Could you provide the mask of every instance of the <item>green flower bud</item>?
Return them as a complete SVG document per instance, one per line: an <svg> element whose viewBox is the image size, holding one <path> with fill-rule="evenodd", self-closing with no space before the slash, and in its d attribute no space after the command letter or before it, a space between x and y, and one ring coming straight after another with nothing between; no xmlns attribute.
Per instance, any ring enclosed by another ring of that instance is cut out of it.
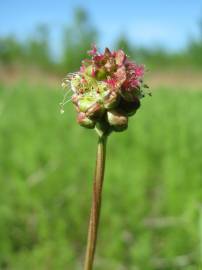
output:
<svg viewBox="0 0 202 270"><path fill-rule="evenodd" d="M77 115L77 121L81 126L91 129L95 127L95 121L94 121L86 116L85 113L81 112Z"/></svg>
<svg viewBox="0 0 202 270"><path fill-rule="evenodd" d="M114 131L122 131L126 129L127 129L128 125L128 117L122 114L121 113L114 110L112 110L107 112L107 120L109 124L113 127Z"/></svg>
<svg viewBox="0 0 202 270"><path fill-rule="evenodd" d="M106 79L107 75L105 68L99 68L97 72L96 73L96 79L100 81L101 80L102 80Z"/></svg>
<svg viewBox="0 0 202 270"><path fill-rule="evenodd" d="M139 107L140 107L140 100L137 98L135 99L131 102L129 102L125 100L122 97L119 104L119 109L120 107L121 111L123 111L125 115L130 116L134 115Z"/></svg>
<svg viewBox="0 0 202 270"><path fill-rule="evenodd" d="M85 72L85 74L91 77L93 77L95 72L94 67L92 65L88 65L90 66L86 67Z"/></svg>
<svg viewBox="0 0 202 270"><path fill-rule="evenodd" d="M96 99L94 97L90 96L83 96L85 97L80 97L77 103L77 105L78 107L81 112L86 112L96 103Z"/></svg>

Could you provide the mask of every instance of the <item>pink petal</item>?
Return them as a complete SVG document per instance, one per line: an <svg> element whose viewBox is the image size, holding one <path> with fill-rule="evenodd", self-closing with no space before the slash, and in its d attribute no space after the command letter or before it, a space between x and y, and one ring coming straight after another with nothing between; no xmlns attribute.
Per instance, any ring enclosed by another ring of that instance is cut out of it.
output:
<svg viewBox="0 0 202 270"><path fill-rule="evenodd" d="M95 44L93 44L92 47L92 49L88 51L88 54L92 56L96 55L97 53L97 48Z"/></svg>

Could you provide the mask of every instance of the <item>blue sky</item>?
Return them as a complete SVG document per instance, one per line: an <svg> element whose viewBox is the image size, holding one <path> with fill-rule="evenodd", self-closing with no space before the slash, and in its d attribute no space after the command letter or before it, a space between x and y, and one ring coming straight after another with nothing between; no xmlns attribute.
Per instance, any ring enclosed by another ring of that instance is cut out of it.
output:
<svg viewBox="0 0 202 270"><path fill-rule="evenodd" d="M151 1L141 0L137 1L127 0L105 1L107 0L76 0L72 1L68 0L60 0L56 1L46 0L26 0L1 0L0 5L0 36L13 33L20 38L25 38L33 31L35 26L40 23L47 23L51 27L53 46L55 50L59 50L61 27L71 22L74 8L79 6L85 8L91 16L91 20L100 33L100 42L101 46L112 46L115 38L123 32L134 44L148 46L162 46L171 50L177 50L184 47L188 38L197 35L197 22L202 15L202 0L172 0L168 1L162 0L155 0Z"/></svg>

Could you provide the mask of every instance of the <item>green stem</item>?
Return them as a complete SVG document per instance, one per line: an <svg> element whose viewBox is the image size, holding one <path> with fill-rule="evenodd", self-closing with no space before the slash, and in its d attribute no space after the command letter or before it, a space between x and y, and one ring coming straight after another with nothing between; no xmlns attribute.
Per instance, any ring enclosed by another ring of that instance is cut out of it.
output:
<svg viewBox="0 0 202 270"><path fill-rule="evenodd" d="M100 211L101 207L102 189L104 177L105 164L106 150L106 146L107 136L102 135L104 136L99 137L98 143L97 156L96 166L93 187L93 194L91 211L90 218L88 233L87 245L86 252L84 268L84 270L92 270L93 268L93 264L96 246L97 236L99 223Z"/></svg>

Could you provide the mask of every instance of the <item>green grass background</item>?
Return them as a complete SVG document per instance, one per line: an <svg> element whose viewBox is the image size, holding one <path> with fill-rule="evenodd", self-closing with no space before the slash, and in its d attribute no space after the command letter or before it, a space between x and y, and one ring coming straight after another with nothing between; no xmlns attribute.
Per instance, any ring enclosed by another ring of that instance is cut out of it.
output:
<svg viewBox="0 0 202 270"><path fill-rule="evenodd" d="M108 141L106 173L103 194L103 204L96 259L95 270L176 270L180 269L193 270L202 269L202 208L202 92L196 91L169 89L162 89L153 90L153 98L147 97L142 102L142 106L135 117L131 118L127 132L113 134ZM0 86L0 270L15 270L74 270L82 269L91 200L92 181L94 170L97 138L94 131L81 128L75 123L75 114L72 104L67 105L63 116L59 111L59 103L63 96L62 90L39 86L31 87L23 82L15 86Z"/></svg>

